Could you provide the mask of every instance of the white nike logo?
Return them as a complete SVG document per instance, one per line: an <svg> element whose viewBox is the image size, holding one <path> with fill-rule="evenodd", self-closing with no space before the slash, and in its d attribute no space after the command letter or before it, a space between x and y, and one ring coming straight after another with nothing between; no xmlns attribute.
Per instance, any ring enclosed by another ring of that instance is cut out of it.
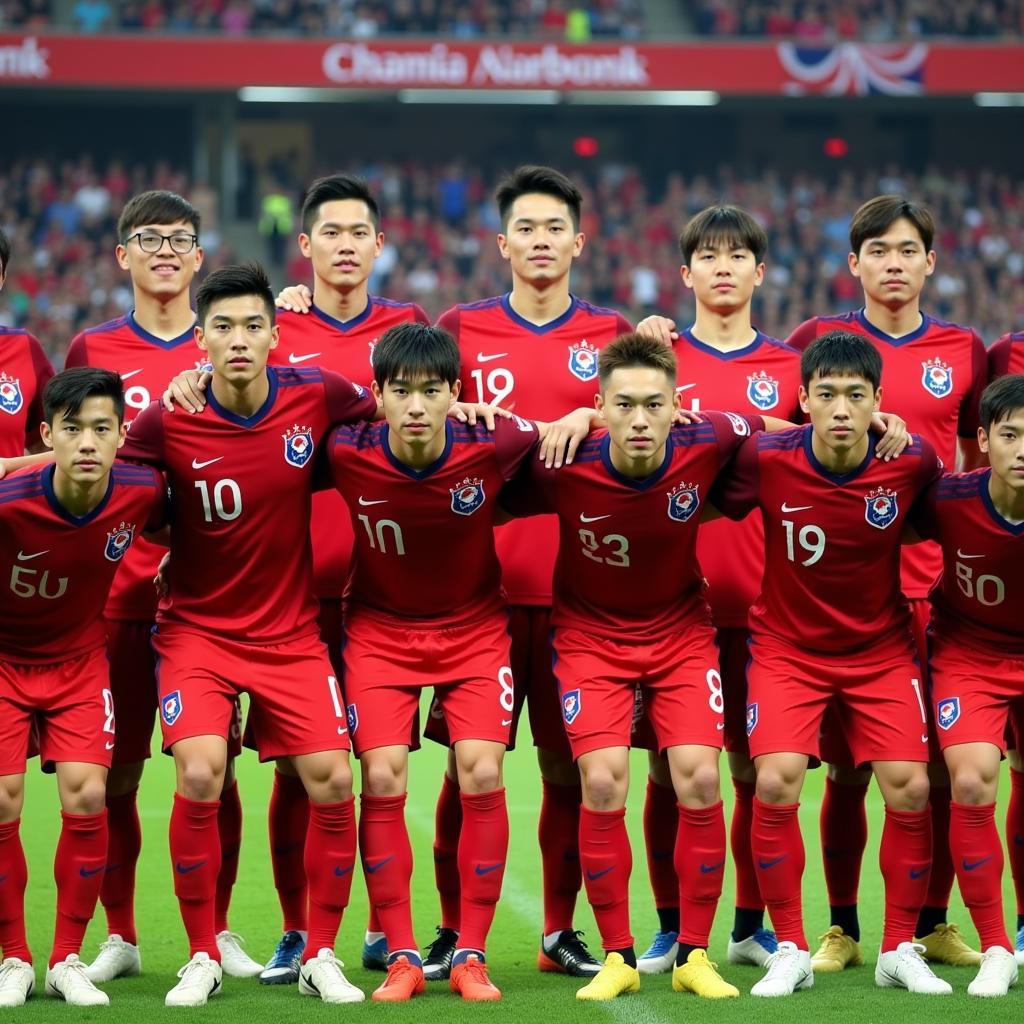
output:
<svg viewBox="0 0 1024 1024"><path fill-rule="evenodd" d="M687 390L692 389L698 385L695 383L690 383L688 384L680 385L675 388L676 393L680 393Z"/></svg>
<svg viewBox="0 0 1024 1024"><path fill-rule="evenodd" d="M958 548L956 553L958 558L967 560L981 558L986 557L982 554L967 554L963 552Z"/></svg>
<svg viewBox="0 0 1024 1024"><path fill-rule="evenodd" d="M790 506L784 502L781 507L781 511L784 513L791 513L813 509L813 505L805 506Z"/></svg>
<svg viewBox="0 0 1024 1024"><path fill-rule="evenodd" d="M196 470L202 469L219 461L224 457L217 457L204 461L200 461L194 458L192 462L192 468Z"/></svg>
<svg viewBox="0 0 1024 1024"><path fill-rule="evenodd" d="M294 353L290 353L288 358L290 364L296 364L304 362L317 357L322 354L319 352L309 354L301 355L295 355Z"/></svg>
<svg viewBox="0 0 1024 1024"><path fill-rule="evenodd" d="M343 735L348 731L347 728L343 727L338 727L338 736Z"/></svg>
<svg viewBox="0 0 1024 1024"><path fill-rule="evenodd" d="M367 500L360 496L358 500L358 504L363 507L372 506L378 504L387 503L388 499L371 500Z"/></svg>
<svg viewBox="0 0 1024 1024"><path fill-rule="evenodd" d="M928 735L924 734L921 738L922 743L928 743L929 739Z"/></svg>
<svg viewBox="0 0 1024 1024"><path fill-rule="evenodd" d="M115 744L113 741L107 741L105 744L105 750L111 750L114 748Z"/></svg>
<svg viewBox="0 0 1024 1024"><path fill-rule="evenodd" d="M581 513L579 518L582 523L591 523L612 517L609 515L587 516Z"/></svg>
<svg viewBox="0 0 1024 1024"><path fill-rule="evenodd" d="M507 357L509 353L502 353L486 355L482 353L478 353L477 360L480 364Z"/></svg>
<svg viewBox="0 0 1024 1024"><path fill-rule="evenodd" d="M122 381L127 380L143 372L142 368L135 370L120 374Z"/></svg>
<svg viewBox="0 0 1024 1024"><path fill-rule="evenodd" d="M513 720L511 719L503 719L501 725L502 723L502 727L510 726Z"/></svg>
<svg viewBox="0 0 1024 1024"><path fill-rule="evenodd" d="M33 554L26 554L20 551L17 556L17 560L22 561L28 561L39 557L49 552L49 549Z"/></svg>
<svg viewBox="0 0 1024 1024"><path fill-rule="evenodd" d="M721 723L721 722L716 724L716 730L720 731L724 730L724 723Z"/></svg>

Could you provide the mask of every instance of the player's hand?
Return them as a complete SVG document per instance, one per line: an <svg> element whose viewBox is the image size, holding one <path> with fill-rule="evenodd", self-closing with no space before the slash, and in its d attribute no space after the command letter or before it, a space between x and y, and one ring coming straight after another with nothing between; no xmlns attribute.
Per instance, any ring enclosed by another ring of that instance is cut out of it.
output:
<svg viewBox="0 0 1024 1024"><path fill-rule="evenodd" d="M876 457L888 461L899 457L910 442L911 438L905 421L894 413L886 413L880 412L875 414L872 420L872 430L879 434L880 438L876 446Z"/></svg>
<svg viewBox="0 0 1024 1024"><path fill-rule="evenodd" d="M549 424L548 429L540 445L539 458L547 468L559 468L572 463L579 445L588 435L594 425L600 421L600 417L594 408L581 408Z"/></svg>
<svg viewBox="0 0 1024 1024"><path fill-rule="evenodd" d="M164 553L154 577L153 582L159 598L165 599L169 596L170 590L170 551Z"/></svg>
<svg viewBox="0 0 1024 1024"><path fill-rule="evenodd" d="M511 418L513 414L509 411L500 407L483 403L467 403L457 402L452 404L448 416L472 427L479 422L483 424L488 431L494 431L497 418Z"/></svg>
<svg viewBox="0 0 1024 1024"><path fill-rule="evenodd" d="M669 318L658 315L651 315L642 320L636 327L636 333L653 339L669 346L680 337L675 322Z"/></svg>
<svg viewBox="0 0 1024 1024"><path fill-rule="evenodd" d="M680 408L675 411L672 421L673 424L686 425L701 422L702 418L700 413L696 411Z"/></svg>
<svg viewBox="0 0 1024 1024"><path fill-rule="evenodd" d="M304 314L308 313L312 307L312 294L307 285L299 284L284 288L275 299L275 304L277 308Z"/></svg>
<svg viewBox="0 0 1024 1024"><path fill-rule="evenodd" d="M213 373L208 371L188 370L180 373L172 380L162 396L163 407L169 412L175 412L175 404L190 413L200 412L205 406L207 401L205 392Z"/></svg>

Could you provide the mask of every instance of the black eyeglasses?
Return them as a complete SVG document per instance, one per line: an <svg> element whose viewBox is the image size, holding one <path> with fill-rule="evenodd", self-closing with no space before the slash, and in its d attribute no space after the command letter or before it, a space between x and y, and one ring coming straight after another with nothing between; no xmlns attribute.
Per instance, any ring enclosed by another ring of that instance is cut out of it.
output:
<svg viewBox="0 0 1024 1024"><path fill-rule="evenodd" d="M152 231L140 231L126 238L124 244L126 245L133 239L137 239L140 249L144 252L154 254L160 251L166 239L169 243L173 252L179 255L186 255L195 248L198 242L198 235L184 232L177 232L167 235Z"/></svg>

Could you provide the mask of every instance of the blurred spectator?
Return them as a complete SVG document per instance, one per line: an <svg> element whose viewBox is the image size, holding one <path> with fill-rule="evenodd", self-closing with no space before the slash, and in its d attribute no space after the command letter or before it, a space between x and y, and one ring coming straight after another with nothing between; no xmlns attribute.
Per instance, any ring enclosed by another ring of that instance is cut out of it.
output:
<svg viewBox="0 0 1024 1024"><path fill-rule="evenodd" d="M76 0L72 12L75 27L85 33L92 33L111 28L113 21L113 10L108 0Z"/></svg>

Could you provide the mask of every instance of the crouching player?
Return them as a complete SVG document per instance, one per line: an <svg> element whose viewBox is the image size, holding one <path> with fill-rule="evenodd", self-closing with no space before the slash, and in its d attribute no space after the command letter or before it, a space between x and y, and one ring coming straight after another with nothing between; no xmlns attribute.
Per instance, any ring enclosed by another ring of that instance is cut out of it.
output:
<svg viewBox="0 0 1024 1024"><path fill-rule="evenodd" d="M766 976L751 989L757 996L784 996L814 983L802 918L803 843L796 811L809 760L819 756L819 728L826 706L835 700L857 765L871 765L887 806L879 859L885 887L885 923L875 978L878 985L946 995L952 988L933 974L912 940L917 916L927 890L932 838L928 804L928 733L920 671L913 655L909 608L898 586L901 535L913 502L940 474L941 466L931 446L916 437L898 460L885 463L874 458L875 443L867 428L880 403L881 358L865 338L837 330L815 340L802 354L800 399L811 425L747 440L712 501L725 513L738 518L759 506L766 531L766 562L761 593L751 610L751 661L748 671L747 731L757 774L752 843L759 883L779 939L778 951L768 959Z"/></svg>
<svg viewBox="0 0 1024 1024"><path fill-rule="evenodd" d="M514 418L497 420L494 431L458 424L447 417L460 389L458 346L446 330L410 322L387 330L373 351L374 393L381 400L387 422L335 429L326 449L332 481L349 504L355 536L354 558L345 597L345 691L348 728L361 763L363 782L359 838L369 897L388 941L388 977L372 995L376 1001L404 1001L424 991L425 981L413 931L410 904L412 854L404 820L410 731L423 686L435 686L449 730L457 764L463 821L457 854L461 881L461 929L450 977L451 989L467 1000L497 1000L501 993L488 979L484 948L503 880L508 842L508 821L501 768L514 706L507 617L493 535L498 491L549 432L549 426ZM574 414L580 439L589 430L590 411Z"/></svg>
<svg viewBox="0 0 1024 1024"><path fill-rule="evenodd" d="M929 634L931 689L938 736L952 781L950 843L961 892L977 929L983 953L980 970L967 989L972 996L1001 996L1016 983L1018 972L1003 914L1002 893L1003 849L995 821L995 801L1008 712L1020 715L1024 704L1024 633L1021 628L1024 605L1024 374L1004 376L988 386L981 397L978 441L992 468L947 476L932 486L915 515L914 526L921 536L941 543L944 573L932 593L933 613Z"/></svg>
<svg viewBox="0 0 1024 1024"><path fill-rule="evenodd" d="M138 535L163 526L167 491L161 475L149 467L115 465L116 450L124 443L124 399L120 377L109 371L83 368L63 371L50 380L43 394L42 439L57 460L22 470L0 482L0 549L6 562L7 584L0 595L0 950L0 1007L21 1006L34 988L32 958L26 942L24 901L27 873L19 830L30 729L37 725L42 768L56 773L63 822L53 865L57 891L56 930L45 982L47 993L79 1006L107 1005L109 998L88 979L78 953L102 883L108 838L105 786L115 740L115 719L110 687L102 610L120 562Z"/></svg>

